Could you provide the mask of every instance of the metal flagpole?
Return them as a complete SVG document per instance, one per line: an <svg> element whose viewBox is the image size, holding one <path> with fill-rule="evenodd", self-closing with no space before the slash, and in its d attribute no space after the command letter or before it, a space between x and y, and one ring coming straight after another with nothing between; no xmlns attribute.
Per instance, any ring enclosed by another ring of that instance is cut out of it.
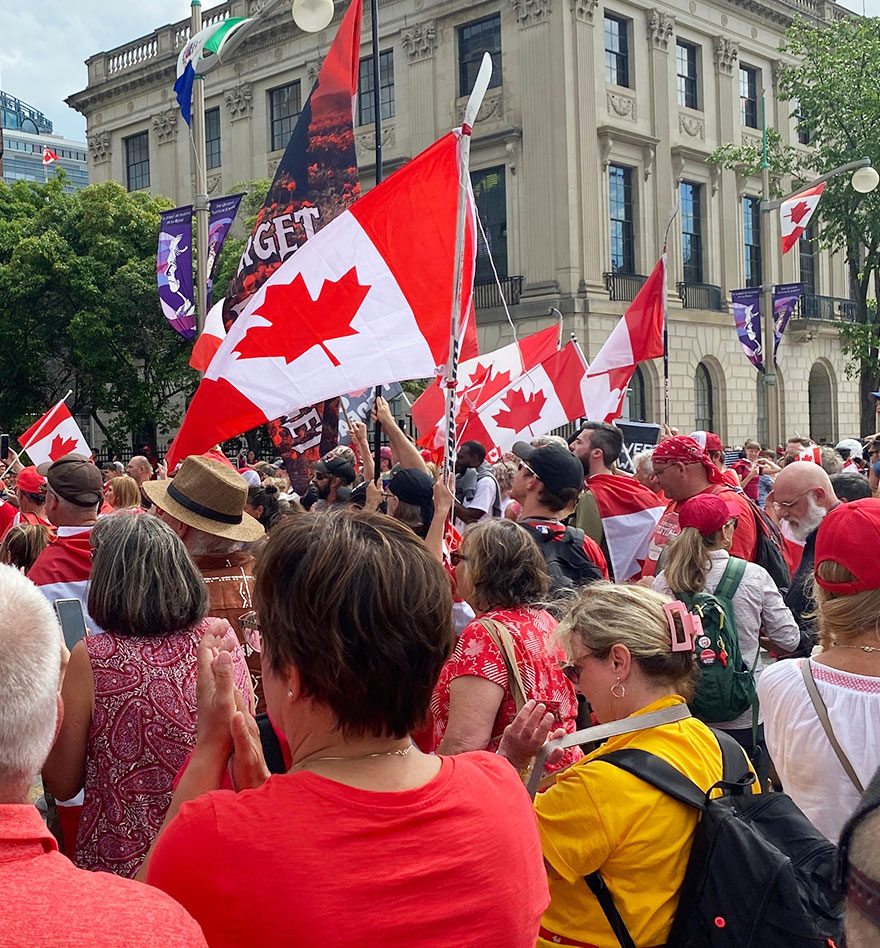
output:
<svg viewBox="0 0 880 948"><path fill-rule="evenodd" d="M196 166L195 179L196 184L193 204L196 221L196 240L197 244L196 263L197 285L197 332L200 336L204 328L207 311L207 255L209 212L207 189L207 178L206 157L204 75L196 71L193 87L193 95L191 117L192 121L191 125ZM202 30L202 13L200 0L191 0L191 14L190 37L196 36Z"/></svg>
<svg viewBox="0 0 880 948"><path fill-rule="evenodd" d="M776 248L772 244L771 217L767 204L770 199L770 176L768 152L766 111L766 97L762 89L762 195L760 228L761 244L761 300L762 346L764 368L766 437L768 449L775 451L779 441L779 407L774 355L775 328L773 294L773 275L770 262L775 258Z"/></svg>
<svg viewBox="0 0 880 948"><path fill-rule="evenodd" d="M460 327L466 218L468 213L469 175L469 158L472 129L492 75L491 55L485 53L464 113L460 156L454 284L449 353L447 365L446 388L447 439L444 464L445 475L454 471L456 456L456 394L460 336Z"/></svg>
<svg viewBox="0 0 880 948"><path fill-rule="evenodd" d="M670 404L669 399L670 393L669 370L668 319L668 309L666 296L667 292L667 251L669 230L679 210L677 202L672 208L665 228L663 249L661 256L663 264L663 279L662 283L663 299L663 359L664 381L664 424L668 427L670 423Z"/></svg>
<svg viewBox="0 0 880 948"><path fill-rule="evenodd" d="M375 144L375 184L379 184L383 179L382 156L381 101L380 78L380 59L378 33L378 0L371 0L371 38L373 57L372 67L373 83L374 132ZM377 418L374 428L374 439L373 448L376 477L378 481L381 470L381 425ZM375 399L382 397L382 388L379 384L375 389Z"/></svg>

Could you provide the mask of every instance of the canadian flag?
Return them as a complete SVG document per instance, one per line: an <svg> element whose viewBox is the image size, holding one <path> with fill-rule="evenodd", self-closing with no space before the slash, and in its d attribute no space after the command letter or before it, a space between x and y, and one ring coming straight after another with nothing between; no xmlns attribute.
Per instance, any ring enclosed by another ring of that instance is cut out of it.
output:
<svg viewBox="0 0 880 948"><path fill-rule="evenodd" d="M53 162L58 160L58 156L48 148L49 147L44 146L42 158L42 162L45 167Z"/></svg>
<svg viewBox="0 0 880 948"><path fill-rule="evenodd" d="M456 396L459 403L456 428L460 440L468 417L513 380L554 353L558 347L559 333L558 326L550 326L523 339L481 356L464 361L459 364ZM420 442L435 448L442 448L445 443L445 425L446 397L442 381L436 377L433 382L412 405L412 420L423 437Z"/></svg>
<svg viewBox="0 0 880 948"><path fill-rule="evenodd" d="M807 227L825 188L825 181L814 187L794 195L783 202L779 207L782 244L782 254L787 253L796 243Z"/></svg>
<svg viewBox="0 0 880 948"><path fill-rule="evenodd" d="M33 464L38 465L48 462L53 462L70 453L76 453L90 458L92 453L90 447L63 400L46 413L19 438L19 442L27 452Z"/></svg>
<svg viewBox="0 0 880 948"><path fill-rule="evenodd" d="M206 316L204 328L194 345L189 362L191 367L201 372L205 372L226 335L223 320L223 312L224 298L214 303Z"/></svg>
<svg viewBox="0 0 880 948"><path fill-rule="evenodd" d="M590 365L584 384L585 415L592 420L610 422L619 417L629 383L639 362L663 356L663 328L665 319L667 282L666 277L666 254L664 253L651 274L623 316L618 322Z"/></svg>
<svg viewBox="0 0 880 948"><path fill-rule="evenodd" d="M584 415L584 402L581 388L587 371L586 363L577 343L571 342L505 386L470 415L463 429L461 439L478 441L488 448L487 457L493 461L497 460L519 440L528 441Z"/></svg>
<svg viewBox="0 0 880 948"><path fill-rule="evenodd" d="M593 494L600 515L615 581L623 582L640 573L654 529L666 507L666 503L656 494L633 477L625 475L598 474L588 478L587 489Z"/></svg>
<svg viewBox="0 0 880 948"><path fill-rule="evenodd" d="M461 166L461 130L449 133L330 222L292 254L253 295L222 341L191 403L167 458L170 469L180 460L263 423L319 401L369 386L432 375L447 360L453 297L458 200ZM476 246L473 196L469 194L465 236L461 325L464 333L471 308Z"/></svg>

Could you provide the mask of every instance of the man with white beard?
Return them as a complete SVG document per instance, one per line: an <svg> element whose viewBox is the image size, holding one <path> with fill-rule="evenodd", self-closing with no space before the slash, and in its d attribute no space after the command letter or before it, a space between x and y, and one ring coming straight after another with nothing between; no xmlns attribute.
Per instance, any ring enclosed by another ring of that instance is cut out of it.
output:
<svg viewBox="0 0 880 948"><path fill-rule="evenodd" d="M839 504L828 475L820 465L809 461L798 461L788 465L777 475L770 498L780 518L786 521L793 537L804 543L803 555L799 566L793 577L785 600L802 632L807 633L815 640L813 620L803 618L805 613L811 613L815 606L812 594L812 578L814 566L814 549L816 534L820 523L827 513Z"/></svg>

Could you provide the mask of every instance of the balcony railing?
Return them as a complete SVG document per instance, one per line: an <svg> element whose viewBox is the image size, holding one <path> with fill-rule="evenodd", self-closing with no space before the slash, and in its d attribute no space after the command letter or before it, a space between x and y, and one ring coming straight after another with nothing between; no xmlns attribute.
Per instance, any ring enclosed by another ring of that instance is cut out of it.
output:
<svg viewBox="0 0 880 948"><path fill-rule="evenodd" d="M633 301L648 278L644 275L619 272L607 272L603 274L607 290L611 301Z"/></svg>
<svg viewBox="0 0 880 948"><path fill-rule="evenodd" d="M510 306L518 304L522 293L523 275L500 278L500 287L495 281L475 282L474 287L474 304L476 309L482 309L502 306L504 301Z"/></svg>
<svg viewBox="0 0 880 948"><path fill-rule="evenodd" d="M830 321L853 321L857 319L858 304L852 300L812 294L804 294L799 302L796 314L797 318Z"/></svg>
<svg viewBox="0 0 880 948"><path fill-rule="evenodd" d="M720 287L708 284L682 281L677 283L677 290L684 309L696 309L722 311L722 291Z"/></svg>

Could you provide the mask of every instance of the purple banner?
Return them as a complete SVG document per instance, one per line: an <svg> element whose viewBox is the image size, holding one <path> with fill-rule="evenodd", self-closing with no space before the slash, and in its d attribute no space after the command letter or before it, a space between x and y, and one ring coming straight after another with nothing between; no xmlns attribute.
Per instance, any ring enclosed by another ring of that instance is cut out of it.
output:
<svg viewBox="0 0 880 948"><path fill-rule="evenodd" d="M761 291L759 287L733 290L731 294L735 322L740 343L747 358L760 371L764 371L763 360L760 305L761 301Z"/></svg>
<svg viewBox="0 0 880 948"><path fill-rule="evenodd" d="M774 363L775 363L779 345L790 318L803 293L803 283L779 284L774 287L774 333L775 337L774 348Z"/></svg>
<svg viewBox="0 0 880 948"><path fill-rule="evenodd" d="M210 211L207 262L207 302L206 311L210 309L213 280L219 257L223 244L238 210L243 194L236 194L212 200L209 206Z"/></svg>
<svg viewBox="0 0 880 948"><path fill-rule="evenodd" d="M161 212L157 259L157 279L160 305L165 316L173 328L190 341L196 337L196 319L193 290L192 241L192 205Z"/></svg>

